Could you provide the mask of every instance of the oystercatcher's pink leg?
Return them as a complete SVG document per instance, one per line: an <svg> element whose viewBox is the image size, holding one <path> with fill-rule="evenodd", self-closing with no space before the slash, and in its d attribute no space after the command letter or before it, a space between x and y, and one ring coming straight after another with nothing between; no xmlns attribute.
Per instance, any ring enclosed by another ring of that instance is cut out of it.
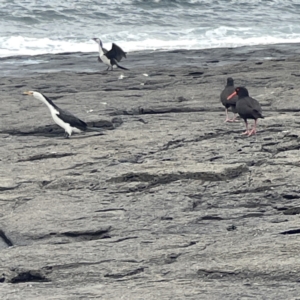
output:
<svg viewBox="0 0 300 300"><path fill-rule="evenodd" d="M256 134L257 130L256 131L257 125L257 119L255 119L253 127L251 130L248 134L248 136L250 136Z"/></svg>
<svg viewBox="0 0 300 300"><path fill-rule="evenodd" d="M226 108L225 110L226 114L226 118L224 122L226 123L227 122L231 122L233 121L229 118L228 113L228 109Z"/></svg>
<svg viewBox="0 0 300 300"><path fill-rule="evenodd" d="M232 118L231 122L238 122L238 120L236 120L237 116L238 115L234 113L233 120Z"/></svg>
<svg viewBox="0 0 300 300"><path fill-rule="evenodd" d="M246 131L241 134L243 135L249 135L248 123L246 119L245 121L246 129Z"/></svg>

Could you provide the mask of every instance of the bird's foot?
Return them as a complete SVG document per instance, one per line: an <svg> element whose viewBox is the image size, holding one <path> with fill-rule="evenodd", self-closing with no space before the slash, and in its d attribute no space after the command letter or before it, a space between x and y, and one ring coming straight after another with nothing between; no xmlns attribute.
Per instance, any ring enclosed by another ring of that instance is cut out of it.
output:
<svg viewBox="0 0 300 300"><path fill-rule="evenodd" d="M66 132L65 131L64 136L67 140L68 139L70 135Z"/></svg>
<svg viewBox="0 0 300 300"><path fill-rule="evenodd" d="M228 118L226 118L224 122L224 123L229 122L233 122L233 120Z"/></svg>
<svg viewBox="0 0 300 300"><path fill-rule="evenodd" d="M249 131L248 136L255 135L257 131L256 130L254 127L253 129Z"/></svg>
<svg viewBox="0 0 300 300"><path fill-rule="evenodd" d="M244 135L249 135L249 132L251 131L247 130L241 134Z"/></svg>

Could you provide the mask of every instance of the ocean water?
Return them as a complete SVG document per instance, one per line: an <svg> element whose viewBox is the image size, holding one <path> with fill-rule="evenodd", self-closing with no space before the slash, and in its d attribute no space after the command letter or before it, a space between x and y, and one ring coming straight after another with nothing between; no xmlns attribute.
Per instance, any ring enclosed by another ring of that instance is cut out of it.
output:
<svg viewBox="0 0 300 300"><path fill-rule="evenodd" d="M191 0L110 0L93 1L89 0L35 0L0 0L0 57L20 55L34 55L48 53L79 52L97 52L97 45L90 38L97 37L101 38L106 48L110 48L110 43L115 42L127 52L149 50L199 49L282 43L300 43L300 0L205 0L201 1Z"/></svg>

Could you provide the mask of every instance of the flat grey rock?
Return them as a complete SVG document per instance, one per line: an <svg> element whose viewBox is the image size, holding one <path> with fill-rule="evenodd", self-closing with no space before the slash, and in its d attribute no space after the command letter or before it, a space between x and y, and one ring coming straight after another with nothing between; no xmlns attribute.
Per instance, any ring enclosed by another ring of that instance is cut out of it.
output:
<svg viewBox="0 0 300 300"><path fill-rule="evenodd" d="M26 57L20 57L19 70L11 63L1 79L0 146L0 289L1 299L258 299L299 299L299 279L300 266L297 262L300 244L299 205L300 192L299 153L299 93L299 45L275 45L249 48L179 51L129 54L125 64L131 71L101 72L106 67L97 62L97 56L92 53L49 55L33 58L46 61L41 64L26 65ZM245 85L252 96L261 102L265 119L259 120L257 136L243 137L244 125L241 120L232 124L224 123L225 115L219 97L228 76L234 77L236 85ZM64 139L62 130L54 124L47 108L36 100L22 95L23 90L39 89L59 106L70 111L92 126L103 128L103 134L88 132L74 135L69 139ZM0 59L1 69L7 60L12 61L17 58ZM154 55L159 65L153 65Z"/></svg>

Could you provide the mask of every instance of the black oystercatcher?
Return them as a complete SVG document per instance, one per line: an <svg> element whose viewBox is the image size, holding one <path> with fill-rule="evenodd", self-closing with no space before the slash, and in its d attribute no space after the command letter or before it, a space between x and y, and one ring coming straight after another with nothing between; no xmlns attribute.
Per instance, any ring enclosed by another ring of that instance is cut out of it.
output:
<svg viewBox="0 0 300 300"><path fill-rule="evenodd" d="M224 89L221 93L220 95L220 99L222 103L225 107L226 117L225 122L234 122L236 118L236 103L238 99L238 96L233 97L229 100L227 99L231 94L235 92L234 81L230 76L228 79L227 77L227 83ZM233 120L228 117L228 108L230 108L231 106L232 111L234 114Z"/></svg>
<svg viewBox="0 0 300 300"><path fill-rule="evenodd" d="M246 134L249 136L253 135L251 134L256 134L257 123L257 119L260 118L264 118L261 107L259 103L256 99L250 97L248 91L245 87L237 87L234 92L230 95L229 95L227 99L229 100L235 96L237 95L238 99L236 103L236 109L241 118L244 119L246 126L246 131L242 134ZM254 125L252 129L250 131L248 128L248 124L247 119L254 119Z"/></svg>

